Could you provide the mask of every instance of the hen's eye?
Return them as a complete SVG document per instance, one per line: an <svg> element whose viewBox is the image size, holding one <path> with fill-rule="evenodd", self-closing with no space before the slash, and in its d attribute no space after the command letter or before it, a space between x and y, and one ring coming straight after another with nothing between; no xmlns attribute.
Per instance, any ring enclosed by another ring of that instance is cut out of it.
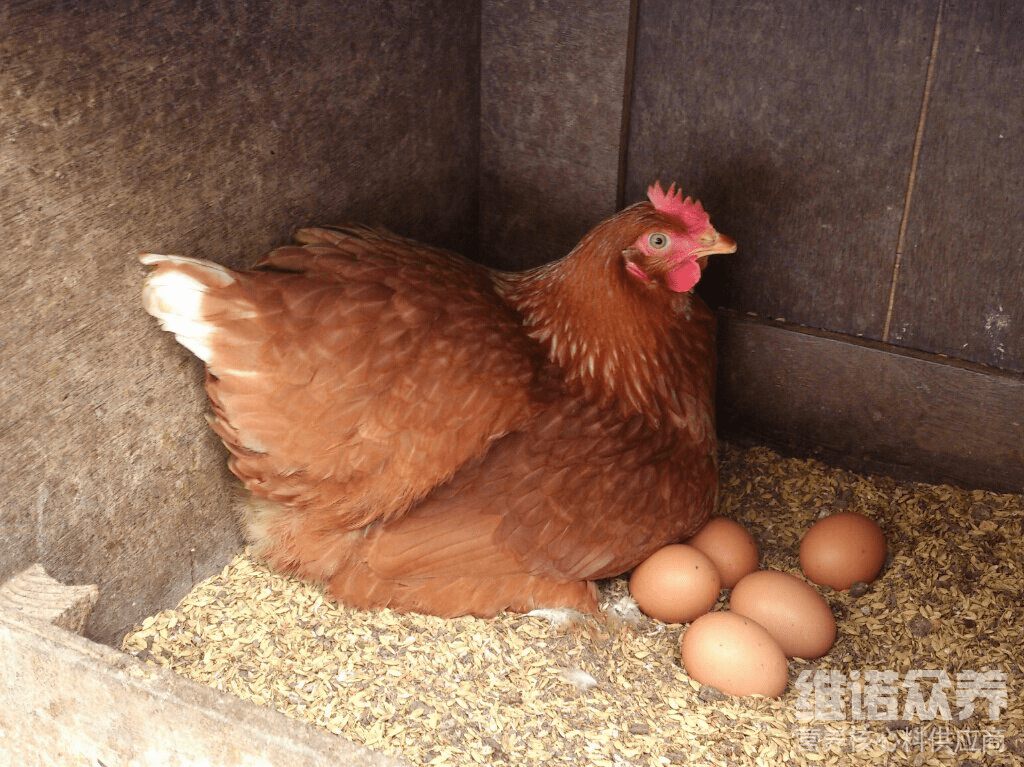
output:
<svg viewBox="0 0 1024 767"><path fill-rule="evenodd" d="M665 233L656 232L649 235L648 242L651 247L659 250L665 248L669 243L669 238Z"/></svg>

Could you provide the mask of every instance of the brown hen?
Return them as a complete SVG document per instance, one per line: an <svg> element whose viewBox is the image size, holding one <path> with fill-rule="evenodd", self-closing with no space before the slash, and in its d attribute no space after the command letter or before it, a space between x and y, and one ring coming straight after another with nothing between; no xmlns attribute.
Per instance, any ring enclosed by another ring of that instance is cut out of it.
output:
<svg viewBox="0 0 1024 767"><path fill-rule="evenodd" d="M295 244L272 251L254 271L240 272L196 259L148 254L141 259L154 267L144 286L144 307L207 365L206 386L214 413L209 421L230 452L229 466L247 488L246 527L256 550L281 570L326 583L333 597L359 608L387 607L449 616L551 607L597 610L595 581L628 571L658 548L695 533L715 507L718 486L714 424L714 319L692 291L708 254L734 252L736 243L714 230L700 204L655 184L645 200L600 223L565 259L523 273L502 273L383 231L360 227L300 230Z"/></svg>

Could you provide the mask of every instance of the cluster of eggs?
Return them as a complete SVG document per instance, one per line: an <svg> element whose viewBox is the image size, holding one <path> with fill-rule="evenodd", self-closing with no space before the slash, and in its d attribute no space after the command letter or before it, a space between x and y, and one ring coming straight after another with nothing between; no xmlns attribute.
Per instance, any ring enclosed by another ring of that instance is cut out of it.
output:
<svg viewBox="0 0 1024 767"><path fill-rule="evenodd" d="M783 692L788 678L787 657L816 658L830 651L836 637L836 624L829 605L809 582L783 571L758 569L759 553L755 540L746 529L732 520L715 516L688 543L665 546L634 569L629 582L630 592L644 614L667 623L690 623L681 640L682 663L690 677L730 695L759 694L775 698ZM808 581L840 590L848 589L855 582L871 582L881 570L886 556L886 542L878 525L863 515L846 512L824 517L809 528L800 545L800 566ZM722 588L730 589L728 610L711 611Z"/></svg>

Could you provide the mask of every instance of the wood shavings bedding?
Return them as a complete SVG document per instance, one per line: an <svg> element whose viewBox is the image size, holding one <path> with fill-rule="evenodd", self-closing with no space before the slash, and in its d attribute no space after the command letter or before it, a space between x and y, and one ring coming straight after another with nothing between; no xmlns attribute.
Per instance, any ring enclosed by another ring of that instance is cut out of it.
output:
<svg viewBox="0 0 1024 767"><path fill-rule="evenodd" d="M630 611L625 579L603 583L603 607L614 606L604 621L590 618L558 627L542 617L506 614L492 620L356 611L331 602L318 586L276 574L243 552L220 574L201 583L175 608L148 618L124 639L123 649L143 659L419 765L507 764L530 765L817 764L1024 764L1024 703L1020 643L1024 614L1023 497L904 482L829 468L810 460L784 459L766 449L723 446L721 514L743 523L759 542L762 566L799 574L798 549L803 532L820 516L840 510L857 511L878 521L886 535L891 557L878 581L851 593L820 589L837 617L838 638L830 653L814 661L790 660L790 685L779 699L725 697L690 680L679 661L678 644L685 626L660 624ZM867 671L894 671L896 708L870 716L865 703ZM966 719L966 683L956 677L965 672L1006 675L984 682L998 706L979 696ZM907 706L913 674L923 673L921 707ZM826 681L842 674L846 687L812 686L816 671ZM930 694L937 680L950 714Z"/></svg>

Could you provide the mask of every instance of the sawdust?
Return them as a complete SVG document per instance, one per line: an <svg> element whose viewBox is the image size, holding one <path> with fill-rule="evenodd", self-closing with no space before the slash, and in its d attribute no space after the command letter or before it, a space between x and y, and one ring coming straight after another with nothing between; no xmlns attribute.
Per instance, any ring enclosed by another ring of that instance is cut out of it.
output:
<svg viewBox="0 0 1024 767"><path fill-rule="evenodd" d="M890 558L878 581L846 592L821 589L837 618L838 638L830 653L814 661L790 660L790 684L780 699L726 697L691 680L679 662L678 645L684 626L659 624L632 611L623 578L602 584L606 620L588 618L559 626L540 616L503 615L491 621L351 610L330 602L319 587L276 574L243 552L222 573L198 585L176 608L145 619L123 642L127 653L417 764L613 765L880 764L1024 764L1024 685L1020 644L1024 613L1024 551L1021 546L1024 497L902 482L829 468L813 461L784 459L763 448L740 450L723 446L721 513L743 523L760 543L762 567L798 573L798 545L803 532L821 515L851 509L877 520L888 538ZM892 707L868 708L867 672L893 670ZM994 672L987 697L973 698L973 714L967 707L965 672ZM844 677L846 688L813 687L814 673ZM913 672L923 672L919 705L913 705Z"/></svg>

